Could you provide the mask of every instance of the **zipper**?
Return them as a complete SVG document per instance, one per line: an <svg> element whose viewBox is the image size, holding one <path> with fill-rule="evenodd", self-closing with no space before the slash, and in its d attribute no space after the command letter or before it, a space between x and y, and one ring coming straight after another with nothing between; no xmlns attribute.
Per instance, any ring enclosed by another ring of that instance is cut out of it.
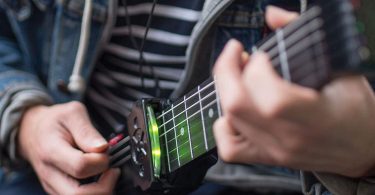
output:
<svg viewBox="0 0 375 195"><path fill-rule="evenodd" d="M200 63L196 63L196 59L198 54L200 50L199 46L202 42L204 37L210 30L214 23L226 8L234 2L234 0L211 0L207 1L202 12L202 20L197 23L193 30L189 44L186 52L186 56L187 60L185 70L182 75L182 79L178 83L177 87L172 94L171 97L173 99L180 97L186 90L190 82L194 79L193 76L195 72L196 66Z"/></svg>

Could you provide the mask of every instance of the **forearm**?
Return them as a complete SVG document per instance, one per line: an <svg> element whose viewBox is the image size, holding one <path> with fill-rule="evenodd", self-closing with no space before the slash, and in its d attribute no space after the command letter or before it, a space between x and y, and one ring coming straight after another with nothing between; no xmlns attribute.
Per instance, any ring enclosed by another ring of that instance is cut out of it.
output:
<svg viewBox="0 0 375 195"><path fill-rule="evenodd" d="M8 21L4 10L0 8L0 150L0 166L12 166L16 165L17 157L16 153L17 149L15 140L16 140L19 123L21 119L25 109L31 106L41 104L51 104L52 100L49 96L45 88L34 72L31 65L27 64L24 56L12 31L12 29Z"/></svg>
<svg viewBox="0 0 375 195"><path fill-rule="evenodd" d="M19 165L20 161L17 154L17 148L16 139L20 122L22 118L23 114L26 109L35 105L43 104L46 105L51 104L52 100L44 91L39 89L34 86L19 85L19 86L10 89L2 96L0 106L0 112L1 116L0 121L0 136L1 158L1 166L12 167Z"/></svg>

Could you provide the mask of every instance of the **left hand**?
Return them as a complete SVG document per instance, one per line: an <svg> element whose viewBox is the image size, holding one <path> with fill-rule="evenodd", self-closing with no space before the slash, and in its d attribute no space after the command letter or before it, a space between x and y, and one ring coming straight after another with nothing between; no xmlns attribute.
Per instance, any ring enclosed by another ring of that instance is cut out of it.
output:
<svg viewBox="0 0 375 195"><path fill-rule="evenodd" d="M293 168L297 169L335 173L353 177L360 177L366 175L375 165L375 96L365 77L355 76L335 80L324 88L320 92L289 83L281 79L273 69L268 57L263 53L254 54L248 63L244 63L242 59L243 47L238 41L230 41L217 61L214 72L217 79L217 83L224 115L214 124L214 133L220 157L226 161L244 163L259 163ZM272 7L267 10L267 21L270 26L276 28L282 26L296 18L296 14Z"/></svg>

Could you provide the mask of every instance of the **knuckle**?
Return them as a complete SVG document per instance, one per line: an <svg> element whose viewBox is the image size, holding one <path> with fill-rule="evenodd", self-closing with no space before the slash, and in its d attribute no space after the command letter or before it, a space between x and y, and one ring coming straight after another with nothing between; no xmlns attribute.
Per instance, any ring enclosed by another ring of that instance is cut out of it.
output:
<svg viewBox="0 0 375 195"><path fill-rule="evenodd" d="M42 162L48 162L52 161L51 155L48 154L53 154L53 152L55 152L54 148L53 146L49 147L45 147L41 146L38 150L34 151L38 154L37 155Z"/></svg>
<svg viewBox="0 0 375 195"><path fill-rule="evenodd" d="M51 157L48 155L45 154L51 154L49 149L43 151L47 151L45 152L40 152L39 157L41 161L47 163L51 161Z"/></svg>
<svg viewBox="0 0 375 195"><path fill-rule="evenodd" d="M43 181L47 183L48 183L46 179L50 178L51 174L51 171L42 166L38 167L40 168L36 168L36 172L40 178L42 178L41 182L42 181Z"/></svg>
<svg viewBox="0 0 375 195"><path fill-rule="evenodd" d="M275 98L271 100L266 104L265 103L262 109L261 107L261 111L264 117L268 119L273 119L278 118L284 114L287 110L290 105L291 102L286 98L282 96L277 97L279 98Z"/></svg>
<svg viewBox="0 0 375 195"><path fill-rule="evenodd" d="M237 161L238 153L236 148L235 147L227 146L222 146L224 147L219 147L219 151L218 149L219 155L224 162L233 162Z"/></svg>
<svg viewBox="0 0 375 195"><path fill-rule="evenodd" d="M66 108L68 113L73 113L82 112L86 110L85 106L80 102L76 101L75 101L68 103Z"/></svg>
<svg viewBox="0 0 375 195"><path fill-rule="evenodd" d="M85 178L87 176L86 173L86 169L88 165L87 161L84 160L84 158L80 158L74 165L72 172L73 176L80 179Z"/></svg>
<svg viewBox="0 0 375 195"><path fill-rule="evenodd" d="M228 113L236 115L241 113L244 108L244 104L246 103L246 100L244 95L240 93L234 93L230 98L229 97L225 103L225 108Z"/></svg>

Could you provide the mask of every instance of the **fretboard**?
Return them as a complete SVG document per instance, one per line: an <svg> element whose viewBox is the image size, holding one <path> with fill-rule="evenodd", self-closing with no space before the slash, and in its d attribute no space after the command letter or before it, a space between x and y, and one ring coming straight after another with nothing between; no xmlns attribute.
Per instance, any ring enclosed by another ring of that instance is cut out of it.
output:
<svg viewBox="0 0 375 195"><path fill-rule="evenodd" d="M211 150L216 146L212 130L213 123L221 114L220 105L218 102L218 96L216 93L214 82L210 79L205 83L195 89L181 99L172 104L167 110L163 111L161 115L157 117L159 123L160 139L162 143L162 151L164 151L168 167L166 168L171 172Z"/></svg>
<svg viewBox="0 0 375 195"><path fill-rule="evenodd" d="M328 81L330 73L329 63L344 54L340 48L329 56L327 56L327 41L331 46L338 40L326 40L327 36L331 36L339 32L340 28L336 28L334 22L329 32L324 27L324 23L321 16L322 8L315 6L311 8L295 22L282 29L278 30L266 39L253 48L253 52L260 50L266 52L270 57L272 64L277 72L288 82L292 82L304 86L312 88L318 88ZM212 131L212 127L215 120L222 115L219 95L215 88L215 81L211 78L201 85L174 103L167 109L158 116L158 120L163 157L167 163L166 169L171 172L212 150L216 146Z"/></svg>

